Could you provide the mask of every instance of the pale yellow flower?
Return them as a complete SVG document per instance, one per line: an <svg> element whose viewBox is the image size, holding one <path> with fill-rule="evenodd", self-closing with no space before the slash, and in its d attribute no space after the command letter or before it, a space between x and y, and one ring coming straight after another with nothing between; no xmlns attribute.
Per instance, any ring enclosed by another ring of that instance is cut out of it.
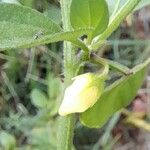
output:
<svg viewBox="0 0 150 150"><path fill-rule="evenodd" d="M73 113L80 113L85 111L89 108L93 106L101 95L103 91L104 85L104 79L97 75L93 73L85 73L87 74L80 75L72 79L75 81L65 90L64 98L61 105L59 109L59 113L62 117L63 116Z"/></svg>

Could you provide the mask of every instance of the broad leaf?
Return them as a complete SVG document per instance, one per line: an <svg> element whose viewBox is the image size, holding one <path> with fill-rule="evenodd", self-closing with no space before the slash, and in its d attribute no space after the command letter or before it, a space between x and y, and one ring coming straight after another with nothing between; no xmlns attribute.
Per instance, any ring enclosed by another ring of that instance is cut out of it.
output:
<svg viewBox="0 0 150 150"><path fill-rule="evenodd" d="M126 106L132 101L141 85L145 77L147 70L148 64L150 63L150 59L144 63L132 69L133 73L132 75L126 76L123 77L107 88L100 98L98 102L92 107L85 112L80 115L80 121L85 125L89 127L102 127L108 120L113 114L122 108Z"/></svg>
<svg viewBox="0 0 150 150"><path fill-rule="evenodd" d="M109 16L107 4L105 1L106 0L72 0L71 6L70 15L71 24L74 29L84 28L88 28L90 27L94 28L93 35L94 36L95 36L103 32L106 28L108 24L109 18Z"/></svg>
<svg viewBox="0 0 150 150"><path fill-rule="evenodd" d="M7 22L14 24L29 26L32 30L32 27L34 27L45 31L42 31L46 34L47 33L55 33L61 31L60 27L58 26L48 18L43 15L37 11L20 5L4 3L0 3L0 23Z"/></svg>
<svg viewBox="0 0 150 150"><path fill-rule="evenodd" d="M52 5L47 8L49 9L44 12L44 15L48 17L58 24L61 24L62 19L61 18L61 12L60 8L53 5Z"/></svg>
<svg viewBox="0 0 150 150"><path fill-rule="evenodd" d="M72 40L76 39L84 34L91 32L91 29L83 29L72 31L64 32L60 32L52 34L41 34L39 28L32 27L19 25L6 22L7 23L3 22L5 23L0 23L0 49L4 49L21 48L27 48L36 46L42 44L46 44L61 41L65 40L75 42ZM3 32L6 31L8 32Z"/></svg>
<svg viewBox="0 0 150 150"><path fill-rule="evenodd" d="M86 33L90 31L90 29L88 30L82 29L77 31L63 32L59 26L58 26L52 21L51 20L40 13L36 11L26 7L18 5L12 4L0 3L0 49L22 48L26 48L43 44L60 41L66 40L71 41L72 39L74 40Z"/></svg>

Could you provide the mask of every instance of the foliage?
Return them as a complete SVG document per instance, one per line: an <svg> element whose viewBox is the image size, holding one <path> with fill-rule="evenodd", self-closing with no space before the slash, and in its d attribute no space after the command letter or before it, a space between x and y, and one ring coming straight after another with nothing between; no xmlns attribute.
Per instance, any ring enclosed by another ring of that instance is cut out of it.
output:
<svg viewBox="0 0 150 150"><path fill-rule="evenodd" d="M147 72L147 68L150 62L150 58L149 60L141 65L137 66L131 70L131 75L124 77L123 77L115 82L109 87L108 87L99 100L94 106L82 114L80 118L81 122L86 125L90 127L102 127L106 122L111 115L115 112L119 110L124 106L124 107L128 105L133 98L134 98L136 94L138 89L140 88L142 84L144 79ZM97 116L98 117L93 117L93 116ZM112 107L107 107L110 106Z"/></svg>
<svg viewBox="0 0 150 150"><path fill-rule="evenodd" d="M46 54L41 57L41 53L37 51L41 48L39 45L45 45L43 51L52 49L54 53L49 54L62 63L62 58L58 55L61 44L55 42L64 41L70 41L75 47L70 51L74 51L75 56L71 56L72 53L64 54L64 64L69 68L72 64L72 57L77 58L79 66L75 69L76 75L67 75L72 78L80 73L85 74L84 68L86 63L97 65L100 71L93 73L95 74L102 75L102 66L109 65L109 69L114 68L119 72L115 72L116 74L121 73L121 78L112 83L112 75L108 81L107 73L105 82L109 82L109 86L107 86L98 101L92 106L86 111L79 114L80 120L82 124L91 128L103 127L104 125L115 112L128 105L134 97L142 84L147 71L147 67L150 63L149 59L143 63L130 69L123 65L104 59L95 60L92 54L96 52L98 48L103 49L103 43L107 43L107 39L118 27L123 20L131 11L136 10L150 3L145 0L142 1L138 0L130 0L126 1L122 0L114 1L106 0L87 0L83 1L79 0L73 0L69 8L69 16L72 30L65 31L61 26L60 8L56 5L48 5L48 1L43 1L42 5L44 9L40 9L43 14L33 9L35 1L20 0L20 3L15 4L9 3L0 3L0 49L9 56L18 59L9 59L5 65L2 75L3 83L2 81L3 89L2 94L8 101L8 103L15 103L14 107L3 108L3 113L0 122L2 129L10 131L14 136L2 131L0 134L0 145L6 149L12 150L16 147L21 150L22 149L56 149L56 134L58 127L58 118L57 114L60 104L60 100L62 96L62 83L55 77L55 73L51 73L50 67L58 73L57 66ZM38 60L34 59L44 59L44 69L45 74L41 75L39 70L38 69ZM26 79L26 86L21 92L22 88L16 86L16 81L21 80L24 76ZM27 58L22 59L18 53L18 49L24 49L24 54L25 56L27 51ZM39 74L41 77L40 84L36 82L36 77L31 74L34 73ZM27 66L28 60L30 58L27 75L25 75L24 66ZM24 139L16 143L15 138L19 136ZM23 48L32 48L29 52ZM17 71L21 71L21 75L17 75ZM92 67L87 71L91 71L94 67ZM15 128L15 132L12 132L12 128ZM77 56L78 50L81 55ZM19 96L16 94L22 92ZM6 94L10 92L11 96ZM36 4L40 4L39 0ZM66 59L66 54L69 59ZM23 147L19 145L24 145Z"/></svg>
<svg viewBox="0 0 150 150"><path fill-rule="evenodd" d="M83 1L77 0L73 0L71 6L70 18L72 27L75 29L84 28L92 28L94 29L92 34L92 38L101 33L106 29L108 24L109 18L108 10L107 5L105 1L106 0L89 0ZM97 11L97 10L101 10L102 11Z"/></svg>

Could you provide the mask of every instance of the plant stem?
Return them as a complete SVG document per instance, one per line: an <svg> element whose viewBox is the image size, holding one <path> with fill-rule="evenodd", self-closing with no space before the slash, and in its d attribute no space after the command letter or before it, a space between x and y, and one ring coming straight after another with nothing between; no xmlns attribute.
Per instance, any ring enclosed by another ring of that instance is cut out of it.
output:
<svg viewBox="0 0 150 150"><path fill-rule="evenodd" d="M111 18L113 19L111 19L107 29L101 34L91 46L90 49L95 50L101 46L103 44L104 44L105 41L112 33L113 32L115 31L123 20L135 7L141 0L128 0L122 8L116 13L114 17Z"/></svg>
<svg viewBox="0 0 150 150"><path fill-rule="evenodd" d="M60 117L59 123L58 140L57 146L57 150L71 150L73 138L74 125L75 121L75 114L74 114L64 117ZM75 49L74 51L72 44L68 42L64 42L64 48L63 52L64 56L64 74L65 78L64 83L64 88L66 88L71 82L72 77L76 76L75 75L77 62L75 56ZM60 3L61 3L61 7L62 19L64 31L68 31L71 30L70 20L70 16L69 16L71 0L61 0Z"/></svg>
<svg viewBox="0 0 150 150"><path fill-rule="evenodd" d="M92 52L93 59L98 62L102 64L104 64L104 62L108 64L110 68L111 68L120 72L126 75L130 75L132 72L129 68L117 62L111 61L111 60L100 57L97 55L93 53Z"/></svg>

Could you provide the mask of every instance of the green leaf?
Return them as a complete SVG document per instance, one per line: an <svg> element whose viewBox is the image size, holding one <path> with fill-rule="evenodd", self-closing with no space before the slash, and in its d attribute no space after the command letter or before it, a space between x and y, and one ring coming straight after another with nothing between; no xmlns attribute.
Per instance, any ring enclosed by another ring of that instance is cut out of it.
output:
<svg viewBox="0 0 150 150"><path fill-rule="evenodd" d="M30 8L19 5L13 4L4 3L0 3L0 23L7 22L15 24L13 23L20 25L24 25L28 26L42 29L47 33L55 33L61 31L60 27L58 26L48 18L46 17L42 14L35 10L31 9Z"/></svg>
<svg viewBox="0 0 150 150"><path fill-rule="evenodd" d="M70 15L71 24L74 29L85 28L89 28L89 27L94 29L93 34L93 36L96 36L101 33L105 30L108 24L109 18L109 16L107 4L105 1L106 0L72 0L71 6Z"/></svg>
<svg viewBox="0 0 150 150"><path fill-rule="evenodd" d="M50 7L49 5L48 10L45 11L44 14L58 24L60 24L62 20L61 17L61 12L60 8L53 5L51 6Z"/></svg>
<svg viewBox="0 0 150 150"><path fill-rule="evenodd" d="M38 89L34 89L31 94L31 100L33 105L39 108L45 108L47 106L48 102L48 100L46 96L43 92Z"/></svg>
<svg viewBox="0 0 150 150"><path fill-rule="evenodd" d="M73 40L73 41L87 32L91 31L91 29L81 29L76 31L64 32L63 32L59 26L58 26L52 21L51 20L35 10L22 6L13 4L0 3L0 49L24 48L26 48L36 46L41 44L45 44L53 42L61 41L66 40L70 41Z"/></svg>
<svg viewBox="0 0 150 150"><path fill-rule="evenodd" d="M139 65L132 69L133 72L134 73L128 76L125 76L115 82L110 86L107 88L100 98L96 104L85 112L80 115L80 121L85 125L89 127L102 127L108 120L113 114L122 108L125 107L132 101L136 94L138 89L139 89L142 84L144 79L147 72L147 68L149 63L150 63L150 59L141 65Z"/></svg>

